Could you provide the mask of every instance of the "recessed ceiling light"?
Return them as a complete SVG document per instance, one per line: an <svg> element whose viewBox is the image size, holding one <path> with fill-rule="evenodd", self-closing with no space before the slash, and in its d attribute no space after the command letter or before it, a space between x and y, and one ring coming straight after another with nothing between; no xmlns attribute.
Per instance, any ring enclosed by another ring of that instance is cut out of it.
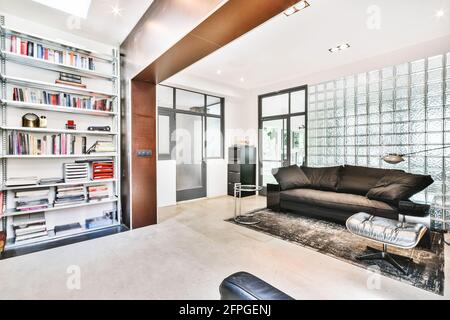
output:
<svg viewBox="0 0 450 320"><path fill-rule="evenodd" d="M333 53L349 49L351 46L347 43L334 47L329 49L330 52Z"/></svg>
<svg viewBox="0 0 450 320"><path fill-rule="evenodd" d="M241 77L240 80L240 82L245 82L245 78L243 77Z"/></svg>
<svg viewBox="0 0 450 320"><path fill-rule="evenodd" d="M31 0L33 1L49 7L66 13L72 15L85 19L87 18L88 14L91 4L91 0L64 1L58 0Z"/></svg>
<svg viewBox="0 0 450 320"><path fill-rule="evenodd" d="M442 9L438 10L437 10L435 14L436 17L439 18L443 17L445 15L445 11Z"/></svg>
<svg viewBox="0 0 450 320"><path fill-rule="evenodd" d="M284 11L284 14L288 17L310 6L310 4L305 0L300 1L300 2Z"/></svg>
<svg viewBox="0 0 450 320"><path fill-rule="evenodd" d="M222 69L221 71L220 69L216 71L217 75L221 75L222 73Z"/></svg>
<svg viewBox="0 0 450 320"><path fill-rule="evenodd" d="M117 16L121 16L122 14L123 9L121 8L117 5L116 5L112 7L112 14L117 17Z"/></svg>

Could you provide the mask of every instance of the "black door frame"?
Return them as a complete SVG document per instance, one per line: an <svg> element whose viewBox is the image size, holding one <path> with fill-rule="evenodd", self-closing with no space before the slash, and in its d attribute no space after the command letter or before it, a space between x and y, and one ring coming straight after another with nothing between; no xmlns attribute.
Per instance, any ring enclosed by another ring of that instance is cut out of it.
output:
<svg viewBox="0 0 450 320"><path fill-rule="evenodd" d="M158 107L158 116L169 116L170 120L169 124L170 128L170 148L171 154L167 155L163 154L158 154L158 160L177 160L172 158L172 152L176 147L176 142L172 138L177 127L176 124L176 115L181 114L197 116L201 117L202 125L202 188L193 189L180 191L176 191L176 201L178 202L202 198L207 196L207 159L224 159L225 141L224 133L225 123L225 98L209 94L168 85L158 84L161 86L172 89L172 97L173 99L171 108L163 107ZM218 157L208 157L207 150L208 149L206 137L205 136L208 124L208 118L215 118L221 120L221 137L222 135L220 154ZM205 112L195 112L176 108L177 104L177 90L199 94L204 96L204 100ZM220 100L220 115L210 114L207 112L208 102L208 97L216 98Z"/></svg>
<svg viewBox="0 0 450 320"><path fill-rule="evenodd" d="M307 166L308 153L307 144L308 136L308 85L303 85L301 86L295 87L258 96L258 124L259 132L258 141L259 151L258 162L259 182L259 186L263 186L262 165L262 153L263 155L262 136L263 122L267 121L283 119L287 119L287 142L286 155L287 161L284 161L283 166L291 165L291 118L298 116L305 116L305 158L304 165ZM264 98L276 96L285 94L288 94L288 112L287 114L264 117L262 115L262 102ZM303 90L305 91L305 111L298 113L291 113L291 93ZM262 194L266 195L266 188L263 188Z"/></svg>

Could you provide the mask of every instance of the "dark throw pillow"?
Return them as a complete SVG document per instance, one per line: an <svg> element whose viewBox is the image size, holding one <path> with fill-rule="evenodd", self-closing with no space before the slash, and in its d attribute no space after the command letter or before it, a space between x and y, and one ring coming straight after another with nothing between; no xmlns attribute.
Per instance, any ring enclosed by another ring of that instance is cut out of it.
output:
<svg viewBox="0 0 450 320"><path fill-rule="evenodd" d="M374 168L346 165L341 171L339 180L337 188L337 191L341 193L347 193L365 196L377 183L380 179L389 174L393 172L404 172L400 170L394 170Z"/></svg>
<svg viewBox="0 0 450 320"><path fill-rule="evenodd" d="M432 184L434 181L430 175L417 175L404 172L391 172L379 180L373 188L366 195L369 199L398 204L397 203L402 200L408 200L414 195L422 191Z"/></svg>
<svg viewBox="0 0 450 320"><path fill-rule="evenodd" d="M305 174L296 164L292 166L275 169L272 172L275 178L280 186L281 190L286 190L298 188L305 188L310 187L311 184L308 178Z"/></svg>
<svg viewBox="0 0 450 320"><path fill-rule="evenodd" d="M339 178L339 173L342 168L341 165L337 167L326 167L322 168L302 167L301 168L311 182L311 187L315 189L326 191L335 191L335 193L337 189L337 185Z"/></svg>

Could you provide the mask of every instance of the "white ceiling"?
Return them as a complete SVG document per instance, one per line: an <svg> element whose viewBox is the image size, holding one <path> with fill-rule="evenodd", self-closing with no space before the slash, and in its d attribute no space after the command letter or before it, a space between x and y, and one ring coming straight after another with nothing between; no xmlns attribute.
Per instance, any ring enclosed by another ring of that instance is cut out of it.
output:
<svg viewBox="0 0 450 320"><path fill-rule="evenodd" d="M72 21L70 15L65 13L37 3L30 0L0 0L0 11L6 14L12 15L54 28L96 41L111 45L118 45L122 43L152 3L154 0L92 0L87 19L81 19L77 21ZM120 16L115 16L112 12L114 7L120 8ZM71 2L75 0L59 0Z"/></svg>
<svg viewBox="0 0 450 320"><path fill-rule="evenodd" d="M301 77L393 51L416 44L445 36L450 34L450 0L444 0L328 0L310 0L311 6L300 12L289 17L282 14L186 69L182 73L205 78L228 85L245 89L252 89L295 77ZM380 11L380 29L369 29L366 24L369 19L368 10L373 9L374 4ZM341 52L332 54L327 50L343 43L350 43L351 49ZM441 9L445 10L445 16L436 18L436 11ZM221 75L216 74L218 69L222 71ZM243 83L240 78L246 79Z"/></svg>

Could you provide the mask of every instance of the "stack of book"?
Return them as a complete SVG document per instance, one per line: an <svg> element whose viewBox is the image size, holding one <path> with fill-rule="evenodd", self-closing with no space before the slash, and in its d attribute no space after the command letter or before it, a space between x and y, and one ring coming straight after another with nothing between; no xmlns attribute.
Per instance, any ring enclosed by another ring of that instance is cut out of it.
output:
<svg viewBox="0 0 450 320"><path fill-rule="evenodd" d="M41 189L26 191L19 191L15 193L15 198L14 200L16 204L16 210L23 212L41 210L49 208L49 195L50 191L47 187L46 189Z"/></svg>
<svg viewBox="0 0 450 320"><path fill-rule="evenodd" d="M112 161L103 161L101 162L93 162L92 165L92 180L96 180L113 179L114 177L114 162Z"/></svg>
<svg viewBox="0 0 450 320"><path fill-rule="evenodd" d="M76 95L60 92L56 92L27 88L14 87L12 93L13 101L52 105L57 106L81 109L103 111L112 111L113 101L110 99L91 97Z"/></svg>
<svg viewBox="0 0 450 320"><path fill-rule="evenodd" d="M48 236L48 232L46 224L45 216L42 212L42 214L36 214L21 216L14 217L13 226L15 237L16 242L19 242Z"/></svg>
<svg viewBox="0 0 450 320"><path fill-rule="evenodd" d="M97 141L92 147L87 150L87 153L91 153L95 152L96 153L100 153L115 152L116 150L113 142L111 141Z"/></svg>
<svg viewBox="0 0 450 320"><path fill-rule="evenodd" d="M109 192L109 187L106 185L96 185L98 186L94 186L88 187L88 193L89 201L91 202L96 201L100 201L111 198L110 197Z"/></svg>
<svg viewBox="0 0 450 320"><path fill-rule="evenodd" d="M55 200L54 206L57 207L73 205L87 202L86 201L86 198L84 186L79 186L61 187L57 187L56 195Z"/></svg>
<svg viewBox="0 0 450 320"><path fill-rule="evenodd" d="M26 40L14 35L6 37L6 48L12 53L31 57L51 62L53 63L66 65L88 70L95 70L95 64L93 58L89 57L70 51L57 50L46 47L41 44Z"/></svg>
<svg viewBox="0 0 450 320"><path fill-rule="evenodd" d="M38 138L33 134L25 133L13 130L8 133L8 151L9 155L65 155L86 154L86 142L87 138L71 134L46 135Z"/></svg>
<svg viewBox="0 0 450 320"><path fill-rule="evenodd" d="M13 177L7 179L5 185L8 187L13 187L26 186L37 185L39 180L38 177Z"/></svg>

